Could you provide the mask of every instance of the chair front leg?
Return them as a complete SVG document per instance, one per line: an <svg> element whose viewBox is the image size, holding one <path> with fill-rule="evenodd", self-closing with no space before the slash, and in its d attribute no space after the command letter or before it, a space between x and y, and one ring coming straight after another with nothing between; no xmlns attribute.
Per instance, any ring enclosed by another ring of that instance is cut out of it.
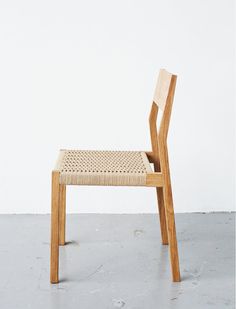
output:
<svg viewBox="0 0 236 309"><path fill-rule="evenodd" d="M59 171L53 171L52 174L52 186L51 207L51 247L50 268L50 279L51 283L58 283L58 279L59 259L59 213L60 193L60 189L59 178L60 174Z"/></svg>
<svg viewBox="0 0 236 309"><path fill-rule="evenodd" d="M160 226L162 240L162 244L164 245L168 245L168 234L167 229L166 218L164 202L163 191L163 187L156 187L156 191L157 197L159 214ZM155 172L160 172L160 164L159 159L156 158L152 161L154 161L154 168Z"/></svg>

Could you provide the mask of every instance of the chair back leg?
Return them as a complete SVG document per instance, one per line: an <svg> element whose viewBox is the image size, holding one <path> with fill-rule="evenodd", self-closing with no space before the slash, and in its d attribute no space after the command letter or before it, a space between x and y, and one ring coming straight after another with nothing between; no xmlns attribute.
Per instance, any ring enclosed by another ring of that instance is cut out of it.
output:
<svg viewBox="0 0 236 309"><path fill-rule="evenodd" d="M164 180L163 193L165 209L168 237L170 249L170 256L172 272L172 277L174 282L178 282L181 280L180 277L178 250L176 234L175 222L175 218L173 205L173 201L171 183L168 156L167 147L164 146L162 152L160 152L161 156L161 167L163 175Z"/></svg>

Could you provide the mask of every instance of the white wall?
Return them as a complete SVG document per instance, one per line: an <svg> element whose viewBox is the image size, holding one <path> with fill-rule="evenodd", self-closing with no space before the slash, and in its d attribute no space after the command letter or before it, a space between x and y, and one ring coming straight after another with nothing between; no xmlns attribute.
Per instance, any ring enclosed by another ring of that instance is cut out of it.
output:
<svg viewBox="0 0 236 309"><path fill-rule="evenodd" d="M176 212L215 211L228 211L234 209L234 104L233 81L234 55L233 0L126 1L93 0L87 1L25 1L0 1L0 102L1 106L0 121L1 147L0 213L48 213L50 209L50 174L60 148L150 150L148 116L154 88L159 68L163 67L179 75L169 137L169 150ZM74 187L68 189L68 212L127 213L156 212L155 189L141 188L120 188Z"/></svg>

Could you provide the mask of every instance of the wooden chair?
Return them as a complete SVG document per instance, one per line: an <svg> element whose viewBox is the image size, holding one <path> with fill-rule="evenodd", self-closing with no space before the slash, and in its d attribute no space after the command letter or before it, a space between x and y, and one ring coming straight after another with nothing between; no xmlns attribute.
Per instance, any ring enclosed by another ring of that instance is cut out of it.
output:
<svg viewBox="0 0 236 309"><path fill-rule="evenodd" d="M180 277L178 253L175 224L172 194L167 145L167 137L177 77L163 69L160 71L149 118L152 151L148 152L143 151L90 151L68 150L61 150L59 156L55 169L52 172L52 190L51 223L51 260L50 279L51 283L58 283L59 255L59 245L65 245L65 228L66 206L66 185L92 185L115 186L140 186L155 187L157 194L159 211L162 242L165 245L169 244L170 248L170 256L173 282L180 282ZM159 127L157 127L157 116L160 109L162 113ZM154 171L153 171L150 163L153 163Z"/></svg>

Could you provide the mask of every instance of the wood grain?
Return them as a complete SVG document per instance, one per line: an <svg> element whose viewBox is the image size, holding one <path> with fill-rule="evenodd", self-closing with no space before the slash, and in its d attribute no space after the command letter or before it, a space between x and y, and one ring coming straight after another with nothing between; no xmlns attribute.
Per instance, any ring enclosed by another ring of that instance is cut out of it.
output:
<svg viewBox="0 0 236 309"><path fill-rule="evenodd" d="M158 79L154 95L154 101L163 111L165 108L165 107L169 93L171 79L173 75L164 69L161 69L159 73Z"/></svg>
<svg viewBox="0 0 236 309"><path fill-rule="evenodd" d="M60 193L60 197L59 199L60 203L59 208L59 245L65 245L65 237L66 219L66 185L60 184L60 188L59 189Z"/></svg>
<svg viewBox="0 0 236 309"><path fill-rule="evenodd" d="M172 107L175 89L176 81L176 76L172 75L169 92L159 131L158 142L159 149L160 167L161 171L163 175L164 182L163 191L164 202L165 208L166 220L170 250L170 256L172 272L172 277L174 282L180 281L180 277L179 262L177 241L176 234L175 222L174 213L172 192L170 174L168 154L167 143L167 137Z"/></svg>
<svg viewBox="0 0 236 309"><path fill-rule="evenodd" d="M157 126L156 121L157 123L158 109L158 105L153 101L149 118L150 136L151 138L152 152L146 152L148 158L149 158L150 162L154 163L154 168L155 172L161 172L160 168L159 149L158 143L159 143L158 137ZM164 203L163 194L163 190L161 186L157 186L156 190L158 205L160 224L162 242L163 246L168 244L168 237L166 219Z"/></svg>
<svg viewBox="0 0 236 309"><path fill-rule="evenodd" d="M147 173L146 180L146 186L155 187L162 187L163 185L163 177L161 173L157 173L156 172L148 174Z"/></svg>
<svg viewBox="0 0 236 309"><path fill-rule="evenodd" d="M52 186L51 207L51 247L50 268L50 279L51 283L58 283L58 279L59 257L59 172L57 171L53 171L52 174Z"/></svg>
<svg viewBox="0 0 236 309"><path fill-rule="evenodd" d="M180 276L178 252L176 234L174 213L172 192L169 166L167 142L167 138L170 120L173 101L177 77L165 70L160 70L158 81L155 92L151 110L149 118L150 132L152 148L152 152L146 152L148 158L154 165L154 170L162 175L163 179L163 187L157 187L157 193L160 221L162 240L162 244L170 244L170 255L173 281L180 281ZM159 108L161 108L163 112L159 128L157 130L157 117Z"/></svg>

